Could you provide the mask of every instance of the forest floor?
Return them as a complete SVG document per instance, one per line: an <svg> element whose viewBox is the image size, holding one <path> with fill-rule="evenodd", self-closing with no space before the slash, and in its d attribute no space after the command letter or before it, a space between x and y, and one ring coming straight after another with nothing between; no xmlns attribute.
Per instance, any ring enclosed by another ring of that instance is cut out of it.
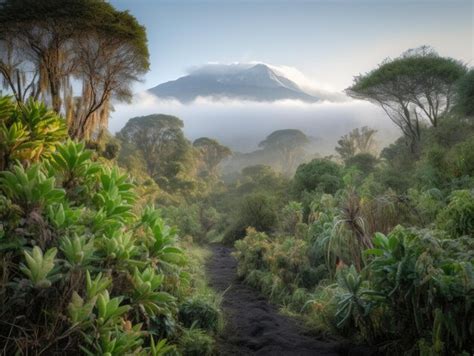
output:
<svg viewBox="0 0 474 356"><path fill-rule="evenodd" d="M352 346L348 343L341 342L320 340L306 329L299 320L279 314L277 307L271 304L258 292L238 279L237 274L237 263L231 254L233 249L219 245L212 247L213 255L207 266L210 286L220 293L224 292L222 304L225 321L224 329L217 339L218 355L270 355L274 356L339 355L374 355L373 349Z"/></svg>

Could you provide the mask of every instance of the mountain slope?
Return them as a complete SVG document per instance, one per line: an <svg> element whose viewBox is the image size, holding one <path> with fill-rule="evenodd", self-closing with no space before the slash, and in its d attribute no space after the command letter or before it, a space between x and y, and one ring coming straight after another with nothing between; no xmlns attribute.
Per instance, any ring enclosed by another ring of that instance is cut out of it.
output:
<svg viewBox="0 0 474 356"><path fill-rule="evenodd" d="M243 67L238 69L201 72L195 72L176 80L167 82L150 89L148 91L158 97L167 98L173 98L183 102L188 102L192 101L198 97L206 97L240 99L255 101L263 101L268 102L286 99L290 99L301 100L307 102L317 102L318 98L310 95L301 90L296 83L276 73L270 68L263 64L257 64L250 67Z"/></svg>

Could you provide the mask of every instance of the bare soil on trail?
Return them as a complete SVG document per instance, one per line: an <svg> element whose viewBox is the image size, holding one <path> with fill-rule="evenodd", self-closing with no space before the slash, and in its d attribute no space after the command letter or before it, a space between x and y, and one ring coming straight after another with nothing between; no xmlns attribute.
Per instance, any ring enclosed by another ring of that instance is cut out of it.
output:
<svg viewBox="0 0 474 356"><path fill-rule="evenodd" d="M348 355L352 356L363 355L376 355L372 349L356 347L347 343L320 340L309 332L298 320L279 314L277 308L271 304L258 292L238 279L237 274L237 263L231 254L232 249L222 246L212 246L213 256L208 263L207 268L210 286L219 292L224 292L222 306L226 323L223 331L217 341L218 355L266 355L271 356Z"/></svg>

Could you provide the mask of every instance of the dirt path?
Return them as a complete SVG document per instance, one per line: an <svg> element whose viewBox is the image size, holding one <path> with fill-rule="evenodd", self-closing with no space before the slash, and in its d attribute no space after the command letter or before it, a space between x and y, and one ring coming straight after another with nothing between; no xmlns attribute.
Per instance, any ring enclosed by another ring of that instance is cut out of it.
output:
<svg viewBox="0 0 474 356"><path fill-rule="evenodd" d="M277 308L266 301L266 299L255 290L238 280L236 273L237 263L231 255L232 249L222 246L213 246L213 258L208 262L208 272L211 286L219 292L227 290L223 298L222 306L226 320L226 326L224 332L218 340L218 349L219 355L270 355L274 356L285 355L297 356L310 355L364 355L368 353L341 344L321 341L310 335L307 330L294 319L278 314Z"/></svg>

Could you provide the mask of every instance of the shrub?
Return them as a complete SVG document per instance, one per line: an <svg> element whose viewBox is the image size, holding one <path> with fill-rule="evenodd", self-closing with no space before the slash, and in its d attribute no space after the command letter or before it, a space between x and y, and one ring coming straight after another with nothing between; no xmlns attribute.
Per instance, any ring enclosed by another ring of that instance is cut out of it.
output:
<svg viewBox="0 0 474 356"><path fill-rule="evenodd" d="M468 235L472 236L474 233L474 190L461 190L452 192L448 199L449 201L448 205L438 214L437 221L437 226L441 229L446 230L451 236L455 237L464 235Z"/></svg>
<svg viewBox="0 0 474 356"><path fill-rule="evenodd" d="M197 240L201 239L203 236L203 230L199 218L199 207L196 205L189 205L183 204L178 206L169 206L162 209L164 215L171 224L179 229L180 234L185 235L191 236Z"/></svg>
<svg viewBox="0 0 474 356"><path fill-rule="evenodd" d="M474 278L472 256L465 254L466 248L463 240L455 243L429 231L418 231L397 227L387 236L378 233L374 239L374 248L365 253L374 257L366 269L371 288L374 292L368 295L373 304L372 308L379 306L388 313L389 319L397 319L390 329L387 323L382 323L380 331L387 337L403 338L404 345L399 344L402 350L415 349L423 343L423 349L433 354L460 353L469 351L473 346L472 330L474 330L473 308ZM406 334L406 330L411 330L411 334Z"/></svg>
<svg viewBox="0 0 474 356"><path fill-rule="evenodd" d="M272 243L272 249L269 249L263 258L268 268L274 275L278 276L285 285L291 290L291 287L297 285L301 271L309 266L309 261L306 253L307 249L307 245L305 241L293 238L280 238L279 240Z"/></svg>
<svg viewBox="0 0 474 356"><path fill-rule="evenodd" d="M458 143L452 147L449 151L446 156L447 164L448 168L447 171L451 176L456 178L468 176L474 176L474 139L467 139L466 141Z"/></svg>
<svg viewBox="0 0 474 356"><path fill-rule="evenodd" d="M179 319L185 327L189 328L193 326L207 331L216 332L219 327L219 312L215 306L210 301L200 298L191 298L182 303L179 307Z"/></svg>
<svg viewBox="0 0 474 356"><path fill-rule="evenodd" d="M305 288L297 288L292 294L290 300L289 307L296 312L301 312L310 298L310 294L308 292Z"/></svg>
<svg viewBox="0 0 474 356"><path fill-rule="evenodd" d="M309 297L303 308L303 312L308 316L308 323L316 330L328 333L335 335L342 332L337 326L336 316L337 304L336 300L337 286L333 284L328 286L320 284Z"/></svg>
<svg viewBox="0 0 474 356"><path fill-rule="evenodd" d="M439 189L434 188L424 191L420 191L413 189L409 189L407 195L409 199L411 204L414 208L417 215L419 219L421 224L426 224L430 223L435 220L436 217L439 212L445 205L444 200L443 194Z"/></svg>
<svg viewBox="0 0 474 356"><path fill-rule="evenodd" d="M246 276L250 271L265 269L264 256L271 247L271 245L266 234L261 232L257 232L254 228L248 228L246 237L244 239L240 240L235 243L235 251L234 255L239 263L238 268L238 276Z"/></svg>
<svg viewBox="0 0 474 356"><path fill-rule="evenodd" d="M183 355L184 356L209 356L213 354L214 348L214 342L213 338L209 336L202 330L198 328L192 327L192 328L183 330L183 333L179 340L179 348Z"/></svg>
<svg viewBox="0 0 474 356"><path fill-rule="evenodd" d="M42 158L47 157L54 151L56 147L67 135L66 123L58 114L53 111L48 109L45 104L31 100L25 104L21 105L14 103L10 97L0 97L0 170L6 169L10 164L16 160L27 162L37 162Z"/></svg>
<svg viewBox="0 0 474 356"><path fill-rule="evenodd" d="M266 232L270 232L276 227L277 221L277 215L274 201L269 195L261 193L256 193L246 196L240 204L238 217L225 234L224 240L227 244L245 236L245 231L248 227L252 227L259 231Z"/></svg>
<svg viewBox="0 0 474 356"><path fill-rule="evenodd" d="M48 206L63 201L65 193L63 189L56 188L55 183L55 178L51 177L46 174L43 166L39 162L25 169L22 165L17 165L13 166L11 171L6 171L0 172L0 188L4 195L21 208L24 216L28 216L32 211L37 210L43 211Z"/></svg>
<svg viewBox="0 0 474 356"><path fill-rule="evenodd" d="M281 230L294 236L296 232L297 225L302 222L303 216L303 207L301 203L295 201L291 201L283 208L281 216Z"/></svg>

